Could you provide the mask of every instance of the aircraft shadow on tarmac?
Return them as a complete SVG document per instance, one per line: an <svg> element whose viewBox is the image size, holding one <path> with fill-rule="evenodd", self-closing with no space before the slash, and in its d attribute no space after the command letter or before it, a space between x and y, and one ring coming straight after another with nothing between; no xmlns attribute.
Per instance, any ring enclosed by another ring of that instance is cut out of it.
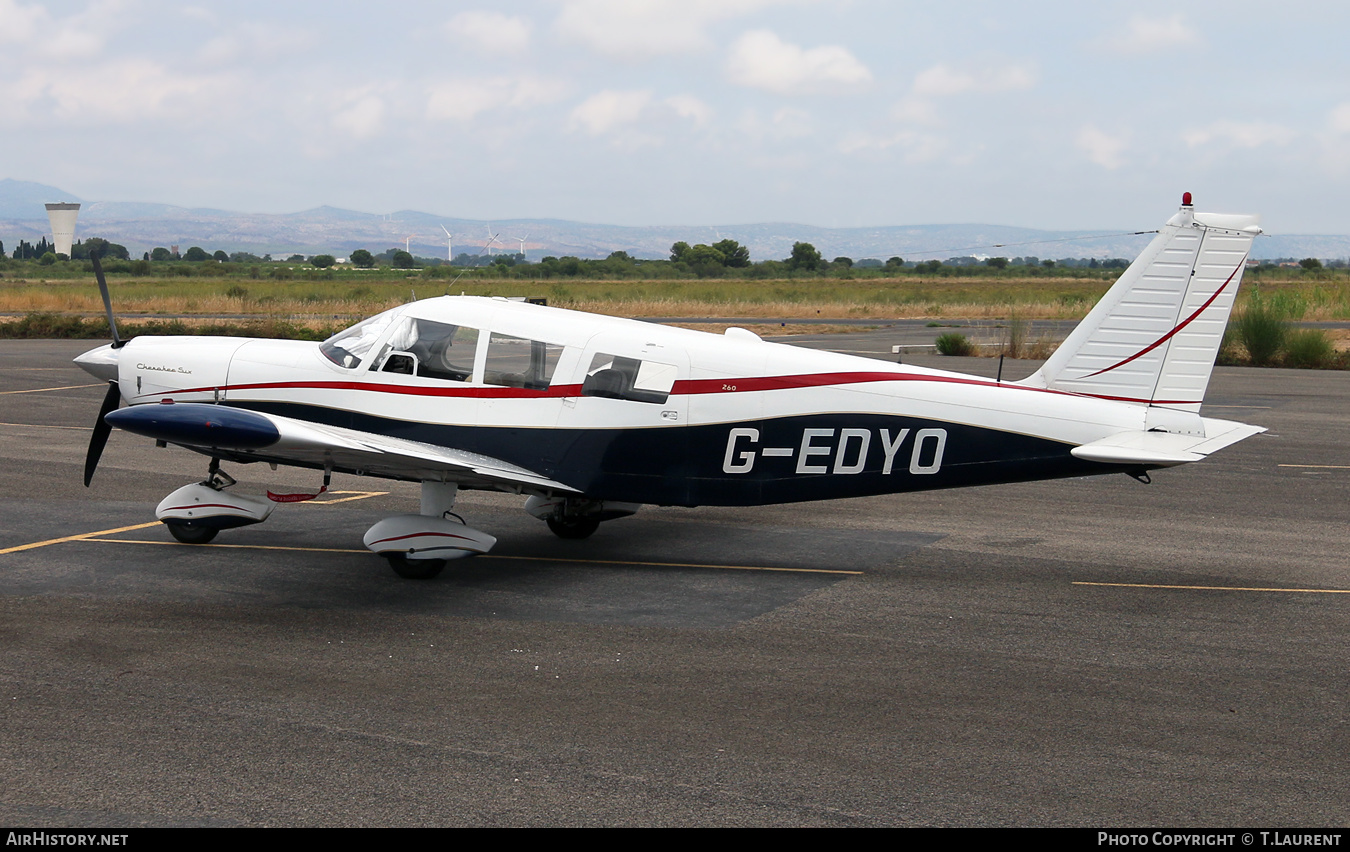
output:
<svg viewBox="0 0 1350 852"><path fill-rule="evenodd" d="M489 515L502 543L491 555L456 561L436 580L411 583L390 575L381 562L362 549L353 532L367 522L365 510L292 512L259 530L235 530L207 546L175 544L159 525L6 555L7 570L0 573L0 595L72 594L208 604L382 610L522 620L701 628L725 627L779 608L815 591L866 572L886 567L942 536L915 532L839 530L683 522L633 517L609 525L587 541L560 541L536 520L515 512L475 510L475 517ZM46 529L90 530L135 524L153 516L148 507L130 503L106 503L95 514L85 510L62 522L59 507L14 506L11 511L41 513Z"/></svg>

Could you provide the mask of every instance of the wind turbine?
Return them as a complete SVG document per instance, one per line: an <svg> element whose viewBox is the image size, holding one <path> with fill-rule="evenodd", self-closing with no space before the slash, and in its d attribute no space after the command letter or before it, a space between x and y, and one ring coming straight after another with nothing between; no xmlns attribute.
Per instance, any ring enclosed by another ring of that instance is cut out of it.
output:
<svg viewBox="0 0 1350 852"><path fill-rule="evenodd" d="M488 239L485 245L485 249L489 258L491 257L491 245L497 241L497 237L501 234L495 234L491 233L490 222L487 227Z"/></svg>
<svg viewBox="0 0 1350 852"><path fill-rule="evenodd" d="M410 241L415 235L409 235L405 237L405 251L411 254L410 249Z"/></svg>
<svg viewBox="0 0 1350 852"><path fill-rule="evenodd" d="M444 225L441 226L447 237L447 262L453 262L453 254L452 247L453 235L446 229Z"/></svg>
<svg viewBox="0 0 1350 852"><path fill-rule="evenodd" d="M522 237L516 238L520 243L520 254L523 261L525 258L525 242L528 238L528 235Z"/></svg>

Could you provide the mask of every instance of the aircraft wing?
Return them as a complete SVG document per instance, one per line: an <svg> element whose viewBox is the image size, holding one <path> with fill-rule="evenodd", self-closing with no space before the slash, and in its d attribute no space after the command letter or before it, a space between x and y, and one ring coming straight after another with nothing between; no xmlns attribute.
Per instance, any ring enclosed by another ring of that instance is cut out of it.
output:
<svg viewBox="0 0 1350 852"><path fill-rule="evenodd" d="M263 461L332 469L413 481L436 480L459 483L462 487L496 489L530 494L579 493L576 489L496 458L462 450L339 427L315 424L286 417L225 406L195 403L167 403L134 406L109 413L105 421L128 432L237 461Z"/></svg>

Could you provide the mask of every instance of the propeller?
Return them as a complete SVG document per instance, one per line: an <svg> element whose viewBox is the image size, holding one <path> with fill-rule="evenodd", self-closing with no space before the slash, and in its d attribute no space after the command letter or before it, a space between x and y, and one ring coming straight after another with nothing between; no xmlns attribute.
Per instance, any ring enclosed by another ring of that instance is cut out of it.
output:
<svg viewBox="0 0 1350 852"><path fill-rule="evenodd" d="M105 416L117 409L121 400L120 388L116 381L110 381L108 390L101 405L93 430L86 458L84 472L84 486L89 487L93 476L112 429L111 425L105 421Z"/></svg>
<svg viewBox="0 0 1350 852"><path fill-rule="evenodd" d="M90 257L105 308L113 341L113 348L118 349L126 344L120 339L113 314L109 291L99 257L95 250L91 246Z"/></svg>
<svg viewBox="0 0 1350 852"><path fill-rule="evenodd" d="M92 433L86 457L84 473L84 486L89 487L93 476L112 429L105 419L106 415L117 409L121 400L120 388L117 380L111 380L98 414ZM97 252L92 246L90 257L105 307L112 339L112 349L119 349L126 344L119 336L112 311L109 291Z"/></svg>

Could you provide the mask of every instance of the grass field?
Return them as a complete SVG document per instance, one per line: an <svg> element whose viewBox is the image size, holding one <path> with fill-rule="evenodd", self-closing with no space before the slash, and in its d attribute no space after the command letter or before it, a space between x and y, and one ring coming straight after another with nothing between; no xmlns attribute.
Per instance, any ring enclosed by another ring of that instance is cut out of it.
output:
<svg viewBox="0 0 1350 852"><path fill-rule="evenodd" d="M466 279L449 283L415 273L322 274L289 280L109 277L118 315L253 318L272 321L344 323L417 298L456 293L544 298L550 305L621 316L760 317L780 319L827 318L980 318L1075 319L1083 317L1113 282L1095 271L1080 277L959 277L906 275L894 278L765 280L566 280L532 281ZM1316 277L1282 270L1249 275L1239 299L1239 308L1257 292L1293 320L1350 320L1350 275L1328 272ZM92 275L64 278L13 277L11 272L0 279L0 313L102 316L102 304Z"/></svg>

